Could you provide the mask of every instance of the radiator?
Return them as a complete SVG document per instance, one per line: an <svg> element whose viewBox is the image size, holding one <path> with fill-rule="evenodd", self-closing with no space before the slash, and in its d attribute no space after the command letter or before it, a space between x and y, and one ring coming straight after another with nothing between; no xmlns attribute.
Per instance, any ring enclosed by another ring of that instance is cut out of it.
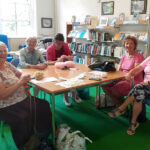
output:
<svg viewBox="0 0 150 150"><path fill-rule="evenodd" d="M9 38L9 47L11 51L15 51L20 50L18 48L20 44L25 44L25 39L27 38Z"/></svg>

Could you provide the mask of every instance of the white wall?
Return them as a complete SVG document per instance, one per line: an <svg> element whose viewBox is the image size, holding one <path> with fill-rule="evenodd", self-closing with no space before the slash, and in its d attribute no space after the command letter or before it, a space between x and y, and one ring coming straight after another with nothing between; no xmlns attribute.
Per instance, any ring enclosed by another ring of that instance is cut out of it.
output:
<svg viewBox="0 0 150 150"><path fill-rule="evenodd" d="M36 12L37 30L36 28L37 32L37 36L39 37L48 36L52 36L53 38L54 32L54 27L55 27L54 23L55 25L54 21L55 23L54 18L54 1L56 0L36 0ZM41 28L41 18L52 18L53 22L53 27L51 28Z"/></svg>
<svg viewBox="0 0 150 150"><path fill-rule="evenodd" d="M71 16L74 15L78 18L85 17L85 15L97 16L100 17L101 15L101 2L111 1L109 0L55 0L55 5L56 11L55 9L56 19L56 23L57 21L56 27L56 31L58 32L62 32L65 36L66 34L66 22L70 22L71 20ZM110 22L113 17L118 17L120 13L124 13L125 14L125 18L126 20L130 20L132 19L132 15L130 15L130 8L131 0L113 0L114 2L114 15L108 15L109 21ZM139 16L143 17L146 15L141 15ZM148 0L147 0L148 2L150 1Z"/></svg>

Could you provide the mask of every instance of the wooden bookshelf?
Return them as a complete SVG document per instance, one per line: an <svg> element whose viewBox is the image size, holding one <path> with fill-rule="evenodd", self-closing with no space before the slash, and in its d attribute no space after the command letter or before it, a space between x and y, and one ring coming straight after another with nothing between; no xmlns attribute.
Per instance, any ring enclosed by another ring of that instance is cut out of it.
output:
<svg viewBox="0 0 150 150"><path fill-rule="evenodd" d="M72 38L68 38L68 35L69 33L72 29L72 23L67 23L66 26L66 41L67 43L71 43L72 42Z"/></svg>

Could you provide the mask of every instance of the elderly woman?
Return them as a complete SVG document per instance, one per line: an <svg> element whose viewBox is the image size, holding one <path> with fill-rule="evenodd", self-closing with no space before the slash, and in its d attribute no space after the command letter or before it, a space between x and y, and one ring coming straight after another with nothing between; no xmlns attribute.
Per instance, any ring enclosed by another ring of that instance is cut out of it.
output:
<svg viewBox="0 0 150 150"><path fill-rule="evenodd" d="M124 44L123 45L126 51L126 54L124 54L120 61L120 65L119 70L124 72L127 73L132 69L142 62L144 59L144 58L141 54L136 51L137 45L137 39L135 37L131 36L127 36L124 40ZM129 92L131 88L131 84L130 81L126 80L120 80L118 81L114 81L113 83L109 84L103 85L103 89L106 95L108 95L113 101L116 105L117 106L118 106L122 103L123 99L124 96L128 95ZM133 84L135 85L143 81L143 76L141 72L136 76L135 76Z"/></svg>
<svg viewBox="0 0 150 150"><path fill-rule="evenodd" d="M27 68L38 69L42 70L46 68L47 67L47 63L42 54L38 49L36 49L37 42L37 38L35 37L30 37L26 39L27 45L28 46L20 50L20 60L19 67L22 68Z"/></svg>
<svg viewBox="0 0 150 150"><path fill-rule="evenodd" d="M129 93L128 97L122 105L115 109L111 112L108 113L109 116L114 118L122 114L122 113L129 104L133 102L132 113L132 117L130 125L127 131L128 134L131 135L135 134L135 131L136 129L139 125L138 121L137 123L137 118L142 110L142 102L150 104L150 56L146 59L140 64L132 70L126 75L126 79L129 80L131 80L131 77L133 77L140 73L140 72L144 70L145 74L144 82L141 82L141 84L137 84Z"/></svg>
<svg viewBox="0 0 150 150"><path fill-rule="evenodd" d="M33 101L30 99L25 90L25 83L27 83L30 79L30 75L24 75L20 72L8 62L6 62L7 55L7 51L6 46L3 42L0 42L0 120L7 122L10 126L12 132L13 138L16 144L19 149L25 144L31 135L33 127L34 113L35 107L36 109L36 126L37 132L43 134L44 136L48 136L51 131L51 114L49 104L47 101L45 101L35 98L36 103L33 104Z"/></svg>

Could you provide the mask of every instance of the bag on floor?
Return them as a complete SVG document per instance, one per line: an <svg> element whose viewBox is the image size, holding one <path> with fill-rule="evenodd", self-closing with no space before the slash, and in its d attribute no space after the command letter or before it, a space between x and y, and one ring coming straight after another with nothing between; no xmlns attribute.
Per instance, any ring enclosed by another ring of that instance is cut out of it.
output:
<svg viewBox="0 0 150 150"><path fill-rule="evenodd" d="M60 130L59 134L58 135L57 142L56 144L57 150L86 150L86 140L87 140L92 143L92 141L88 138L83 135L80 131L71 132L70 129L70 127L66 125L62 124L64 125L61 125L59 130Z"/></svg>

